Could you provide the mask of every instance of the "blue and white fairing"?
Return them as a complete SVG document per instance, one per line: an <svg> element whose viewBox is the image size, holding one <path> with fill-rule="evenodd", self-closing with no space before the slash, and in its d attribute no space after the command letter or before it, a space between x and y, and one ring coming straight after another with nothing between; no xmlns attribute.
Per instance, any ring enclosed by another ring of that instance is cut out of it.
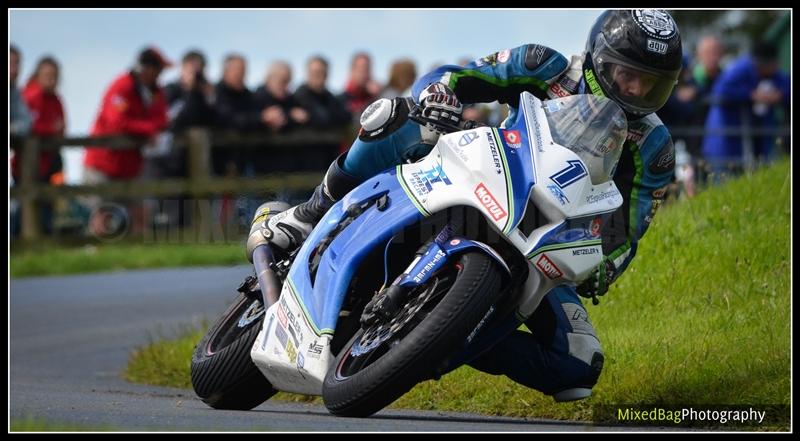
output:
<svg viewBox="0 0 800 441"><path fill-rule="evenodd" d="M321 394L321 385L332 358L329 347L338 319L340 309L352 277L366 255L376 246L384 243L406 226L419 221L424 217L408 197L399 183L395 170L389 170L366 181L334 205L323 218L298 252L282 290L280 301L267 310L264 327L254 343L251 355L256 364L275 387L281 390L307 394ZM346 208L360 205L368 201L376 201L335 236L319 260L314 278L312 278L310 261L318 246L349 216ZM379 210L377 200L384 196L387 205Z"/></svg>
<svg viewBox="0 0 800 441"><path fill-rule="evenodd" d="M616 162L574 151L554 142L550 124L560 123L553 130L559 140L567 140L576 127L569 112L578 109L577 102L556 101L562 106L548 109L533 95L522 92L519 115L513 126L503 129L485 127L442 136L428 155L416 163L397 166L366 181L333 206L300 249L282 289L280 301L267 310L263 328L250 351L254 361L276 389L305 394L321 394L323 380L333 358L329 346L350 281L366 256L377 246L383 246L391 237L433 213L455 206L473 206L528 259L531 269L517 313L521 318L530 315L546 292L557 284L579 282L599 263L602 255L598 230L603 217L621 205L622 199L609 175ZM462 238L453 238L459 246L443 242L409 267L401 283L422 283L443 260L441 255L464 246L479 247L491 255L493 251L484 245ZM519 229L530 203L546 217L546 223L525 234Z"/></svg>

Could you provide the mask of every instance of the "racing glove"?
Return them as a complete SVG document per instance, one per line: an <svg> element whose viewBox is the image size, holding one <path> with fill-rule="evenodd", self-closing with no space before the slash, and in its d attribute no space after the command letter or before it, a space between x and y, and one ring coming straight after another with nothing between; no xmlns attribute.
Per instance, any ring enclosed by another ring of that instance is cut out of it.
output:
<svg viewBox="0 0 800 441"><path fill-rule="evenodd" d="M425 118L443 122L452 125L457 125L461 122L462 118L463 107L453 91L445 85L440 83L433 83L420 93L419 102L423 109L421 114Z"/></svg>
<svg viewBox="0 0 800 441"><path fill-rule="evenodd" d="M589 277L576 287L576 292L581 296L587 298L591 298L594 305L599 304L598 296L602 296L606 294L610 285L613 280L615 272L615 267L611 259L604 257L595 269L590 273Z"/></svg>

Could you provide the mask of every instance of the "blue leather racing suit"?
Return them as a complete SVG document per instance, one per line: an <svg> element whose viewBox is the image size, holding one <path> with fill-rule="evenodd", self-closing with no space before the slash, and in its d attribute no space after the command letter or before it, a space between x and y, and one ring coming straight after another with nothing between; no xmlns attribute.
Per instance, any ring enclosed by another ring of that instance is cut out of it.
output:
<svg viewBox="0 0 800 441"><path fill-rule="evenodd" d="M572 400L587 397L602 371L603 357L598 338L574 287L562 285L548 293L526 324L531 333L518 330L470 363L475 368L496 375L503 374L517 382L551 395L558 400ZM544 100L577 93L601 93L591 74L584 71L583 56L574 56L569 60L557 51L541 45L527 44L477 59L464 67L445 65L419 78L412 88L413 98L418 102L420 93L430 84L437 82L448 85L463 104L497 101L509 105L509 122L515 119L519 94L525 90ZM629 122L629 134L613 178L624 199L624 203L603 226L602 232L604 260L612 262L613 281L627 268L636 253L639 239L643 236L663 198L674 169L674 150L669 132L654 113ZM359 179L366 179L390 167L427 154L432 146L423 142L420 127L414 122L397 119L378 137L360 136L347 153L342 167L343 171Z"/></svg>

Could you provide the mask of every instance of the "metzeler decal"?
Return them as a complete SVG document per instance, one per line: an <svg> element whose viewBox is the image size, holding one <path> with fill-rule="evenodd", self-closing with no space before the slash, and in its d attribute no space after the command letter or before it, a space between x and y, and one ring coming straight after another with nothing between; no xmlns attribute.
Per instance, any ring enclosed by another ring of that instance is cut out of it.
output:
<svg viewBox="0 0 800 441"><path fill-rule="evenodd" d="M494 140L494 136L491 132L487 132L487 139L492 157L492 159L495 169L496 174L502 174L503 169L498 148Z"/></svg>

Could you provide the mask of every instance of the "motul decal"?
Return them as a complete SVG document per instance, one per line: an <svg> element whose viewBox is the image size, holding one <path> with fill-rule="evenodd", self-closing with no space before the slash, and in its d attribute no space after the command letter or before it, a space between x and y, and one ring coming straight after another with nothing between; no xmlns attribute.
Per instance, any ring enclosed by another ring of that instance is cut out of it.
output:
<svg viewBox="0 0 800 441"><path fill-rule="evenodd" d="M495 221L498 221L507 216L507 213L497 201L491 193L482 182L479 183L474 192L481 203L489 212Z"/></svg>
<svg viewBox="0 0 800 441"><path fill-rule="evenodd" d="M537 261L536 265L548 278L552 279L556 279L562 277L563 275L562 271L543 253Z"/></svg>

